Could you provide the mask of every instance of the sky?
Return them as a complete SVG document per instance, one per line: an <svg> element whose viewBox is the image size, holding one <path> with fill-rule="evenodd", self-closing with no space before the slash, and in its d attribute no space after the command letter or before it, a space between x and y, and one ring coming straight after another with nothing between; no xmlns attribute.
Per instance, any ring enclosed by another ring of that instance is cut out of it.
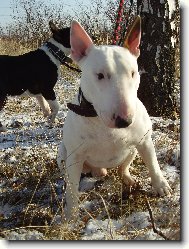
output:
<svg viewBox="0 0 189 249"><path fill-rule="evenodd" d="M13 8L15 0L0 0L0 26L4 26L6 23L10 23L12 20L11 16L13 13ZM87 4L88 1L90 4L90 0L54 0L41 0L43 1L47 4L48 2L49 6L51 4L55 4L64 3L66 9L67 7L68 11L69 9L76 8L76 7L78 4L78 2L82 3ZM184 4L189 6L189 0L180 0L180 3L184 5ZM169 0L170 3L174 1L175 0ZM105 1L107 0L103 0Z"/></svg>
<svg viewBox="0 0 189 249"><path fill-rule="evenodd" d="M15 0L0 0L0 26L3 26L11 22L12 20L11 15L13 15L13 12ZM78 5L78 2L81 3L87 4L88 1L90 4L90 0L55 0L41 0L39 1L43 1L46 4L52 5L50 4L56 4L58 5L59 3L64 4L65 8L65 10L68 9L68 10L74 8Z"/></svg>

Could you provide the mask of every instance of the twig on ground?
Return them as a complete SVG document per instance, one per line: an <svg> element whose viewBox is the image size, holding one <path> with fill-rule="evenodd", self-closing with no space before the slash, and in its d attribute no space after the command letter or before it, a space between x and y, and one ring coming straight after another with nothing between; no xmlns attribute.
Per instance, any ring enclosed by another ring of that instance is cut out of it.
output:
<svg viewBox="0 0 189 249"><path fill-rule="evenodd" d="M166 240L170 240L170 238L169 238L163 234L160 230L156 228L155 223L153 216L152 210L148 200L147 197L145 197L147 208L149 212L150 218L152 225L152 226L154 233L155 233L162 237Z"/></svg>

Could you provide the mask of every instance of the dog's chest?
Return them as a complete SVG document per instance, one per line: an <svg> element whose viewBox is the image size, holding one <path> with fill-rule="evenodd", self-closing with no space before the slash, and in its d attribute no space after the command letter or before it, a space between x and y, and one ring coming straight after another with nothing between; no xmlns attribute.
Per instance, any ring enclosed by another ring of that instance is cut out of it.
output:
<svg viewBox="0 0 189 249"><path fill-rule="evenodd" d="M125 161L128 155L134 151L134 148L131 142L130 134L131 133L122 131L114 130L113 132L109 132L105 130L101 131L97 132L99 133L89 133L91 132L86 133L84 138L83 139L86 143L86 154L85 152L86 157L85 160L90 164L96 167L104 167L109 168L114 167L119 165Z"/></svg>

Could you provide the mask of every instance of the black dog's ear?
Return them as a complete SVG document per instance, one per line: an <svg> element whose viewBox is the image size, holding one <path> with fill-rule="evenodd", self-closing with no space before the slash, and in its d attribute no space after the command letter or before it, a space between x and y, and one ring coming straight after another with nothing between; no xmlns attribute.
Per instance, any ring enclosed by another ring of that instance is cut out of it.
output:
<svg viewBox="0 0 189 249"><path fill-rule="evenodd" d="M52 34L53 33L58 31L58 29L55 24L54 24L52 20L49 21L49 26L51 30Z"/></svg>

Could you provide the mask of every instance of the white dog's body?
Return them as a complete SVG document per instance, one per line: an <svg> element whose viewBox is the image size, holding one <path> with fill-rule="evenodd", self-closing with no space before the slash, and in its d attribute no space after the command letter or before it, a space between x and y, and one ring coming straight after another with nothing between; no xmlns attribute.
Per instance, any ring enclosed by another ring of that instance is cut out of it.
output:
<svg viewBox="0 0 189 249"><path fill-rule="evenodd" d="M152 128L151 122L147 112L144 106L137 97L137 90L139 86L140 78L138 71L137 60L139 53L138 47L140 39L140 31L136 39L130 39L132 44L128 44L129 48L123 48L115 46L105 46L95 47L89 37L78 23L73 20L71 31L71 38L72 56L82 69L81 88L84 96L93 106L98 115L95 117L83 117L69 110L63 129L63 141L59 147L58 162L60 168L63 169L62 161L65 161L66 165L67 187L66 193L67 217L70 218L73 214L74 208L78 209L78 190L81 173L84 169L91 170L93 175L106 175L106 168L118 167L123 177L124 182L129 185L133 185L134 181L130 175L129 168L138 151L144 162L148 167L154 189L161 195L170 194L170 188L166 180L162 174L157 160L153 143L151 138ZM133 28L136 34L140 19L138 19ZM79 105L78 95L72 103Z"/></svg>

